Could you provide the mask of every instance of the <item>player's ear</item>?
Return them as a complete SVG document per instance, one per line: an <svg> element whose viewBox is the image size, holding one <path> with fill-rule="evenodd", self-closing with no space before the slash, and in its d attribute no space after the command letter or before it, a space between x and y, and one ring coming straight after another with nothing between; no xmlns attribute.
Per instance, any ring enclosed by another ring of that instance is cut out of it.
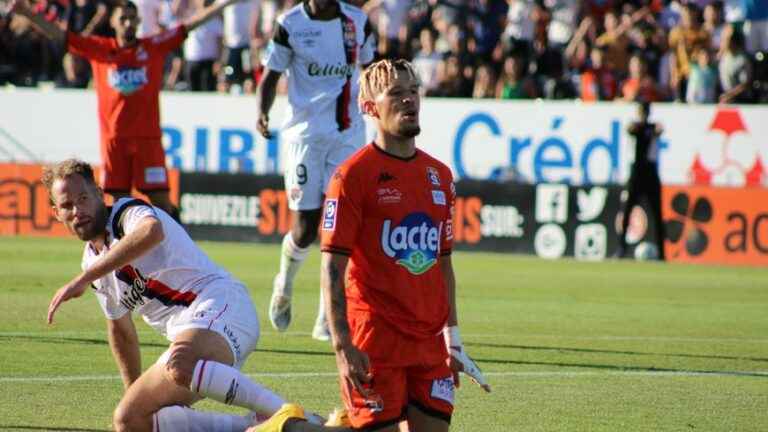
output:
<svg viewBox="0 0 768 432"><path fill-rule="evenodd" d="M363 113L375 118L379 117L375 102L371 100L367 100L365 101L364 101L362 106L363 110Z"/></svg>

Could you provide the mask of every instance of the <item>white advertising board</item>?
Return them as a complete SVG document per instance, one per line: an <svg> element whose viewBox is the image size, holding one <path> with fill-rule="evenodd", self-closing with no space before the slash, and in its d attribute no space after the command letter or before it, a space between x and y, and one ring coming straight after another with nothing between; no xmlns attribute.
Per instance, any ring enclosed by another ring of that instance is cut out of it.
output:
<svg viewBox="0 0 768 432"><path fill-rule="evenodd" d="M633 156L633 144L625 129L637 113L633 104L528 101L530 102L428 99L422 102L420 147L447 163L458 178L495 179L516 179L526 182L561 182L577 185L626 181ZM707 184L723 186L766 186L768 174L763 163L768 159L768 106L694 106L682 104L655 104L651 118L664 126L664 133L661 138L660 169L662 181L667 184ZM188 171L273 173L282 171L284 147L278 130L285 111L285 98L278 98L270 116L275 137L268 142L255 133L256 97L211 94L165 93L161 97L162 124L168 165ZM15 150L17 142L29 149L43 161L54 161L76 155L94 163L99 161L95 95L92 91L32 90L0 90L0 161L24 154Z"/></svg>

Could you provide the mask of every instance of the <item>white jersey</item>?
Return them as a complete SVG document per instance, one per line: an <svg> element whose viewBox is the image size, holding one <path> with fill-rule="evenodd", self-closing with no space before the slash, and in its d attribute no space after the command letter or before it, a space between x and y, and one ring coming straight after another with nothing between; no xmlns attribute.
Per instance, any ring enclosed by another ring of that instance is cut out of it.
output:
<svg viewBox="0 0 768 432"><path fill-rule="evenodd" d="M132 311L141 314L145 322L162 334L168 336L166 323L176 315L183 313L208 286L242 286L230 274L212 262L194 243L182 227L163 211L137 199L124 198L117 201L111 210L107 224L107 245L105 251L96 251L88 242L83 255L82 266L84 270L93 265L109 248L113 247L125 235L133 231L139 221L145 218L156 218L161 222L164 234L164 240L149 252L127 265L97 280L93 284L98 300L107 318L115 320Z"/></svg>
<svg viewBox="0 0 768 432"><path fill-rule="evenodd" d="M268 46L263 62L265 67L277 72L287 72L289 106L286 120L283 126L286 134L293 136L310 136L345 130L363 121L357 104L359 67L373 61L374 39L369 21L361 9L338 1L337 15L331 20L319 20L311 18L308 4L304 2L290 9L278 17L274 35Z"/></svg>

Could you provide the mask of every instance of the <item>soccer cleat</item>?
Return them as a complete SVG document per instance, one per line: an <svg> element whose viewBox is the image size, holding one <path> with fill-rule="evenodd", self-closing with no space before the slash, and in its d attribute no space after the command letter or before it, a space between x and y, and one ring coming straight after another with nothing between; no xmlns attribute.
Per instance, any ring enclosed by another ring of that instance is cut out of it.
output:
<svg viewBox="0 0 768 432"><path fill-rule="evenodd" d="M329 414L329 419L325 422L325 426L338 427L352 427L352 425L348 412L345 408L335 408L333 412Z"/></svg>
<svg viewBox="0 0 768 432"><path fill-rule="evenodd" d="M312 338L316 340L323 341L330 341L331 336L326 320L321 322L316 322L312 332Z"/></svg>
<svg viewBox="0 0 768 432"><path fill-rule="evenodd" d="M285 331L291 323L291 301L290 297L277 294L275 293L284 291L277 288L280 283L280 275L277 275L274 280L273 287L273 294L270 301L269 318L272 325L275 329L281 332Z"/></svg>
<svg viewBox="0 0 768 432"><path fill-rule="evenodd" d="M248 429L248 432L282 432L283 427L288 420L293 419L299 419L306 420L303 409L295 404L287 403L282 405L282 406L274 415L264 422L254 427Z"/></svg>

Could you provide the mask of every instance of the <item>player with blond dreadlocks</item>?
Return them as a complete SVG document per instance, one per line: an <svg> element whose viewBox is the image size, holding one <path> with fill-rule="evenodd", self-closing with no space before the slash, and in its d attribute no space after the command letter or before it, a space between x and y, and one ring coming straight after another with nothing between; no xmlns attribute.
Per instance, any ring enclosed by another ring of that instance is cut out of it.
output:
<svg viewBox="0 0 768 432"><path fill-rule="evenodd" d="M321 281L340 378L341 390L352 428L393 432L405 421L412 432L448 432L453 407L454 387L458 385L458 371L464 371L486 390L490 388L476 364L466 355L459 336L455 298L455 279L451 259L453 236L452 217L455 194L450 168L415 147L415 138L419 133L419 81L411 65L403 60L382 60L370 66L361 76L359 103L362 111L374 119L379 130L376 140L359 151L339 167L329 185L321 224L322 236ZM301 407L287 403L274 417L254 430L265 432L304 432L351 429L324 428L304 422Z"/></svg>

